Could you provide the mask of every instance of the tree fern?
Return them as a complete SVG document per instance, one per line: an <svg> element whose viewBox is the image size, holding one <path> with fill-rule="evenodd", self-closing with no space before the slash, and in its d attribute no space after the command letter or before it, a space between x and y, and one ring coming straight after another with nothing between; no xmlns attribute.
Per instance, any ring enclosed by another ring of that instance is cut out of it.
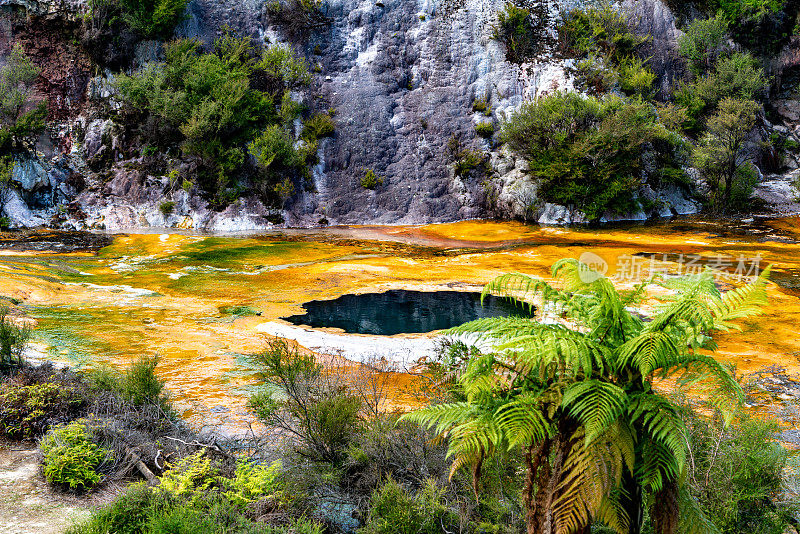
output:
<svg viewBox="0 0 800 534"><path fill-rule="evenodd" d="M758 314L766 301L767 271L753 284L720 294L709 271L691 276L664 280L660 283L673 291L646 321L631 312L627 306L643 297L650 280L622 296L609 281L574 259L564 259L553 265L553 284L517 272L501 276L486 285L482 295L496 295L537 311L537 317L482 318L451 330L449 334L471 336L486 352L470 359L457 382L467 401L423 408L404 417L431 427L449 439L449 454L454 458L453 469L474 464L492 451L520 447L529 454L527 479L532 490L525 494L530 533L546 523L553 532L575 532L597 520L619 532L639 532L640 525L630 523L641 516L642 492L673 494L686 462L685 430L674 403L652 390L654 378L675 378L683 386L697 388L721 405L739 403L742 392L729 369L699 350L715 348L712 331L737 329L733 321ZM532 500L534 481L539 493L555 486L550 510L541 511ZM674 525L678 519L658 516L663 525ZM550 514L555 521L538 522L537 514ZM693 514L681 508L681 525ZM533 459L533 450L541 451L542 457ZM670 507L661 507L658 513L670 513Z"/></svg>

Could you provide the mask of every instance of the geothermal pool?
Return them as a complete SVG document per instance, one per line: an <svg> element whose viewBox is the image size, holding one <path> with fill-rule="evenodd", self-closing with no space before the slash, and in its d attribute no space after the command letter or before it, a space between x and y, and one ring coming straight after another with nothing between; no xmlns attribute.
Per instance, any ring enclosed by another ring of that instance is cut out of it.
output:
<svg viewBox="0 0 800 534"><path fill-rule="evenodd" d="M487 281L500 274L513 271L548 278L552 263L563 257L583 258L599 268L625 289L653 273L679 274L707 267L715 269L720 287L734 287L768 264L773 266L773 281L769 286L770 306L762 317L741 322L744 333L719 335L719 356L745 372L776 363L800 373L800 297L800 219L782 219L733 225L694 219L637 226L597 229L565 229L479 221L415 227L356 227L287 231L250 236L214 236L183 233L131 233L111 236L110 244L95 251L66 252L57 235L30 242L15 241L11 235L0 238L0 296L14 302L37 323L35 349L77 367L106 363L121 367L141 353L161 355L158 371L187 417L211 413L222 419L245 417L245 399L253 383L253 371L245 356L262 348L266 335L284 335L318 351L338 351L357 360L371 356L409 363L433 349L432 330L492 309L475 306L475 295ZM447 324L419 318L418 334L406 327L419 304L402 305L398 291L437 294L464 292L458 313L451 309ZM384 314L385 331L358 327L358 302L389 292L394 301L372 302L365 310L405 309L406 318ZM343 323L299 321L299 327L281 318L306 314L303 304L312 302L341 305L334 313ZM654 287L650 306L664 295ZM407 375L396 374L397 384L410 380ZM404 402L399 389L396 401Z"/></svg>

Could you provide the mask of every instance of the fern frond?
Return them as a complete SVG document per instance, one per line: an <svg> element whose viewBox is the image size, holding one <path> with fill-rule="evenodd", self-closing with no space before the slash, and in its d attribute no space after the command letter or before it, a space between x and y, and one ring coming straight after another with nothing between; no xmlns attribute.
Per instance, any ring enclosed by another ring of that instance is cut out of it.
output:
<svg viewBox="0 0 800 534"><path fill-rule="evenodd" d="M709 268L705 268L702 272L694 274L690 274L674 278L670 278L662 281L660 285L673 290L678 294L677 298L688 297L706 296L719 298L720 294L718 289L714 283L714 271Z"/></svg>
<svg viewBox="0 0 800 534"><path fill-rule="evenodd" d="M632 366L637 368L642 377L646 377L656 370L676 361L682 349L677 345L673 336L661 331L646 331L625 343L617 349L616 360L617 369Z"/></svg>
<svg viewBox="0 0 800 534"><path fill-rule="evenodd" d="M771 268L767 267L755 281L745 286L728 291L722 294L720 298L713 301L711 305L711 310L714 316L715 322L714 327L722 331L735 330L740 331L741 327L729 321L757 315L763 313L763 309L767 302L766 286L770 275Z"/></svg>
<svg viewBox="0 0 800 534"><path fill-rule="evenodd" d="M593 440L589 446L585 446L586 439L581 428L571 438L573 445L566 457L562 469L562 475L558 488L558 496L553 505L553 510L559 532L573 532L599 518L610 527L621 533L627 532L628 518L622 507L613 506L613 495L620 484L622 474L626 466L632 465L634 453L633 443L622 436L619 424L606 429L601 438ZM622 443L627 445L620 446L619 437L623 437Z"/></svg>
<svg viewBox="0 0 800 534"><path fill-rule="evenodd" d="M611 383L597 380L587 380L571 384L565 391L561 405L586 428L586 443L589 444L608 428L626 409L627 397L623 389Z"/></svg>
<svg viewBox="0 0 800 534"><path fill-rule="evenodd" d="M678 492L679 511L678 532L685 534L720 534L718 527L706 516L697 500L690 495L688 489L684 486L680 486Z"/></svg>
<svg viewBox="0 0 800 534"><path fill-rule="evenodd" d="M481 302L488 295L492 295L508 299L527 304L532 309L531 299L538 294L542 295L544 300L549 300L555 296L558 301L558 291L549 284L543 280L519 273L509 273L497 277L484 286L481 296Z"/></svg>
<svg viewBox="0 0 800 534"><path fill-rule="evenodd" d="M642 453L643 461L642 471L638 476L654 491L659 490L665 480L675 480L686 464L686 443L684 439L686 429L674 403L659 395L652 393L640 393L628 397L632 400L628 408L630 420L638 422L644 434L639 436L644 448Z"/></svg>
<svg viewBox="0 0 800 534"><path fill-rule="evenodd" d="M685 295L676 301L660 308L658 313L645 325L643 331L650 332L663 331L677 324L684 324L692 328L708 331L714 326L714 317L710 309L708 299L699 298L695 295Z"/></svg>
<svg viewBox="0 0 800 534"><path fill-rule="evenodd" d="M508 448L514 447L518 445L538 442L551 434L551 424L547 419L546 414L541 413L541 399L531 394L516 397L497 408L494 415L497 426L502 433L508 437Z"/></svg>
<svg viewBox="0 0 800 534"><path fill-rule="evenodd" d="M445 432L450 428L454 426L468 421L478 413L478 411L475 406L467 402L457 402L455 403L431 405L402 415L399 420L413 422L428 428L434 428L437 433L441 434Z"/></svg>

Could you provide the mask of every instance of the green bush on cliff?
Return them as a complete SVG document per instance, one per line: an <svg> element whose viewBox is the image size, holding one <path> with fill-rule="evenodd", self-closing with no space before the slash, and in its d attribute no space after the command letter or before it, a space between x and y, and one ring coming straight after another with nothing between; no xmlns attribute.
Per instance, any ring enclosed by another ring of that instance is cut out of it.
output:
<svg viewBox="0 0 800 534"><path fill-rule="evenodd" d="M574 9L564 14L562 24L558 27L559 45L562 54L580 59L576 66L577 81L590 91L603 94L618 84L621 91L629 95L649 96L656 77L647 64L647 60L637 57L640 46L647 42L649 38L637 36L630 27L627 14L617 9L609 3L602 3L598 6L581 9Z"/></svg>
<svg viewBox="0 0 800 534"><path fill-rule="evenodd" d="M561 51L574 56L585 55L599 51L608 56L616 63L621 62L635 53L639 45L643 44L647 39L635 35L629 27L627 15L619 10L609 3L602 3L598 6L581 9L574 9L564 14L562 25L558 28Z"/></svg>
<svg viewBox="0 0 800 534"><path fill-rule="evenodd" d="M516 5L509 1L503 10L498 12L498 22L493 31L493 38L506 45L506 56L509 61L516 63L521 63L532 58L538 50L540 37L536 30L534 16L530 10Z"/></svg>
<svg viewBox="0 0 800 534"><path fill-rule="evenodd" d="M88 27L98 31L105 29L112 29L121 30L120 22L143 39L167 39L171 36L176 25L182 21L185 16L188 0L90 0L86 23Z"/></svg>
<svg viewBox="0 0 800 534"><path fill-rule="evenodd" d="M4 66L0 70L0 154L7 155L13 152L27 149L34 137L44 129L47 112L46 102L33 103L34 83L41 70L29 59L20 43L16 43L12 48Z"/></svg>
<svg viewBox="0 0 800 534"><path fill-rule="evenodd" d="M708 19L696 19L687 26L683 35L678 40L680 54L688 60L691 68L697 74L710 71L718 58L727 48L727 39L728 23L720 13L716 16Z"/></svg>
<svg viewBox="0 0 800 534"><path fill-rule="evenodd" d="M752 50L770 53L776 53L780 48L780 44L790 37L792 20L796 12L796 7L793 16L791 6L797 3L784 0L708 0L706 6L708 12L717 14L724 19L730 26L732 37L739 43Z"/></svg>
<svg viewBox="0 0 800 534"><path fill-rule="evenodd" d="M126 68L134 59L136 44L144 39L165 40L172 36L175 28L185 17L188 0L88 0L88 10L82 20L81 43L84 49L99 66L117 70Z"/></svg>
<svg viewBox="0 0 800 534"><path fill-rule="evenodd" d="M720 58L716 63L713 71L701 76L689 83L684 84L675 92L674 97L676 103L686 109L688 116L687 127L691 130L698 131L703 125L703 118L713 112L721 101L726 98L735 98L749 100L759 100L767 89L768 81L757 61L748 53L736 53L726 57Z"/></svg>
<svg viewBox="0 0 800 534"><path fill-rule="evenodd" d="M123 115L138 131L141 141L168 151L177 144L185 156L194 162L196 182L215 206L224 206L246 189L245 178L249 177L256 181L276 177L271 171L279 164L293 175L302 174L304 159L296 154L288 127L303 109L289 98L289 90L308 83L309 77L305 61L294 56L288 48L280 46L261 49L247 39L227 34L215 42L213 51L203 53L199 42L192 40L178 40L165 45L165 61L148 66L140 72L130 76L120 76L118 87L125 104ZM263 174L253 172L246 167L248 147L256 143L257 155Z"/></svg>
<svg viewBox="0 0 800 534"><path fill-rule="evenodd" d="M597 220L606 212L621 213L634 208L643 169L642 156L645 151L654 152L660 160L660 174L671 174L679 171L671 155L683 142L662 124L652 106L639 100L627 100L616 97L604 98L586 97L573 93L554 93L522 106L503 126L502 136L512 149L525 157L529 163L531 176L539 185L539 196L545 201L577 208L584 212L589 220Z"/></svg>
<svg viewBox="0 0 800 534"><path fill-rule="evenodd" d="M170 37L175 27L184 17L188 0L118 0L122 13L123 20L134 30L147 39L162 39Z"/></svg>

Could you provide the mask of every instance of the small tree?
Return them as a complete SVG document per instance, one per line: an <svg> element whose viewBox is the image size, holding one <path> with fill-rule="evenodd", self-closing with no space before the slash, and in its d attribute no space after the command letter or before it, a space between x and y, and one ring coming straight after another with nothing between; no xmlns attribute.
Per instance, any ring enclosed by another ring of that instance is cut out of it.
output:
<svg viewBox="0 0 800 534"><path fill-rule="evenodd" d="M25 346L30 336L30 329L24 326L20 327L11 321L8 316L9 310L5 305L0 308L0 376L9 374L23 365L23 354Z"/></svg>
<svg viewBox="0 0 800 534"><path fill-rule="evenodd" d="M0 69L0 150L9 151L20 148L25 139L38 132L44 128L44 120L46 116L46 103L42 102L33 107L31 99L34 88L33 84L39 74L40 70L26 55L21 45L17 42L12 49L5 66Z"/></svg>
<svg viewBox="0 0 800 534"><path fill-rule="evenodd" d="M707 129L694 153L695 164L703 172L709 189L710 199L714 207L721 210L731 209L732 192L737 178L742 178L748 156L744 148L745 142L755 126L759 106L755 101L731 98L725 98L720 104L716 113L708 120Z"/></svg>
<svg viewBox="0 0 800 534"><path fill-rule="evenodd" d="M688 25L684 34L679 40L679 52L689 61L692 71L698 74L711 70L717 59L727 48L727 36L728 24L721 14L709 19L697 19Z"/></svg>
<svg viewBox="0 0 800 534"><path fill-rule="evenodd" d="M268 343L266 349L252 357L253 362L258 366L260 377L268 388L250 398L250 407L265 424L279 430L296 444L296 451L301 455L310 459L338 464L345 459L347 448L360 424L360 414L365 400L351 389L344 374L325 370L322 365L316 362L312 354L300 351L297 347L282 339L277 339Z"/></svg>

